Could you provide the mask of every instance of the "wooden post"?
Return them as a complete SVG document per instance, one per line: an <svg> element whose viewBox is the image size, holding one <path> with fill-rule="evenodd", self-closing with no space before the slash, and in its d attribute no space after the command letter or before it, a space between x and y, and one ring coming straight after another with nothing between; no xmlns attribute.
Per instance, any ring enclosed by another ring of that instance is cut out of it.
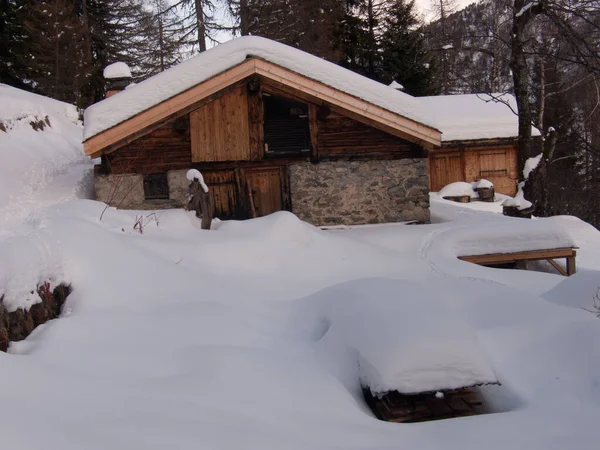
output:
<svg viewBox="0 0 600 450"><path fill-rule="evenodd" d="M576 253L577 252L573 251L573 255L566 258L567 264L567 275L570 276L576 273Z"/></svg>
<svg viewBox="0 0 600 450"><path fill-rule="evenodd" d="M189 189L191 195L190 204L190 209L196 210L196 217L202 218L201 225L201 229L210 230L212 220L214 212L214 203L211 195L203 189L198 179L194 179L190 184Z"/></svg>

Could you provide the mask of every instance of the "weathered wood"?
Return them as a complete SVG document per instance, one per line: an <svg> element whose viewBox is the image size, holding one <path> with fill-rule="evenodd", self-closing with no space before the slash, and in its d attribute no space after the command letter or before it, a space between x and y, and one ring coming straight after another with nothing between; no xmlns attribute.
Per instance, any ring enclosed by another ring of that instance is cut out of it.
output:
<svg viewBox="0 0 600 450"><path fill-rule="evenodd" d="M190 129L192 161L197 162L230 161L251 160L250 149L249 124L247 90L243 87L239 87L196 110L190 112Z"/></svg>
<svg viewBox="0 0 600 450"><path fill-rule="evenodd" d="M465 256L459 256L458 259L469 262L481 265L492 265L509 263L513 263L521 261L525 261L548 260L554 267L558 268L555 262L550 260L558 258L567 258L567 268L566 275L561 267L559 271L565 275L570 276L576 272L575 262L576 252L574 248L560 248L556 249L550 249L508 253Z"/></svg>
<svg viewBox="0 0 600 450"><path fill-rule="evenodd" d="M247 192L248 196L249 212L249 218L256 218L257 216L257 211L254 199L254 195L252 187L249 179L246 179Z"/></svg>
<svg viewBox="0 0 600 450"><path fill-rule="evenodd" d="M460 196L444 196L443 199L456 202L463 203L469 203L471 199L472 198L468 195L462 195Z"/></svg>

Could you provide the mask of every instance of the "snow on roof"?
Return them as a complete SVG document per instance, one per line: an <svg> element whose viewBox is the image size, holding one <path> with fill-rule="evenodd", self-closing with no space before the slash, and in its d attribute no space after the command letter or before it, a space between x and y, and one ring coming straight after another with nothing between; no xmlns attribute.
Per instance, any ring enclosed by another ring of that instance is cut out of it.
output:
<svg viewBox="0 0 600 450"><path fill-rule="evenodd" d="M435 124L423 109L422 104L414 97L362 76L342 67L318 57L280 43L256 36L244 36L219 45L111 97L89 107L85 112L84 125L84 141L180 93L241 63L250 56L258 57L339 90L419 123L435 128Z"/></svg>
<svg viewBox="0 0 600 450"><path fill-rule="evenodd" d="M126 63L121 62L117 62L107 66L103 71L103 75L105 79L131 78L132 76L130 69Z"/></svg>
<svg viewBox="0 0 600 450"><path fill-rule="evenodd" d="M19 89L0 83L0 103L2 106L0 109L0 121L9 129L14 122L24 119L42 119L48 116L57 116L69 118L74 124L78 119L77 108L73 105Z"/></svg>
<svg viewBox="0 0 600 450"><path fill-rule="evenodd" d="M442 132L442 141L491 139L498 138L510 138L518 136L518 116L512 111L517 111L516 99L511 95L507 94L465 94L463 95L453 95L422 97L418 99L430 116L434 118L439 128ZM533 136L539 135L539 131L533 127ZM498 97L502 102L493 99Z"/></svg>

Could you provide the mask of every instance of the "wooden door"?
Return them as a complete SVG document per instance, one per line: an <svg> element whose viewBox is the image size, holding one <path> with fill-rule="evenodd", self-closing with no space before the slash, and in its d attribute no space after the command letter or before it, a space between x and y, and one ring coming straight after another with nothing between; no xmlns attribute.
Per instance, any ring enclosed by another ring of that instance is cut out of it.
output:
<svg viewBox="0 0 600 450"><path fill-rule="evenodd" d="M240 218L240 213L239 196L237 190L234 170L223 170L221 171L208 172L210 171L203 172L204 179L209 188L213 198L215 208L214 217L224 220Z"/></svg>
<svg viewBox="0 0 600 450"><path fill-rule="evenodd" d="M459 181L465 181L463 170L461 157L460 153L438 154L432 153L430 156L430 187L431 191L437 192L448 184Z"/></svg>
<svg viewBox="0 0 600 450"><path fill-rule="evenodd" d="M270 214L283 209L282 198L282 188L281 171L279 167L274 167L270 168L264 168L246 171L246 175L247 185L251 199L251 208L254 207L254 214L250 211L249 217L258 217Z"/></svg>
<svg viewBox="0 0 600 450"><path fill-rule="evenodd" d="M516 195L516 182L517 174L513 166L516 166L513 156L514 149L510 148L501 148L499 149L482 150L478 152L479 158L479 170L478 179L487 179L493 183L496 191L507 195Z"/></svg>

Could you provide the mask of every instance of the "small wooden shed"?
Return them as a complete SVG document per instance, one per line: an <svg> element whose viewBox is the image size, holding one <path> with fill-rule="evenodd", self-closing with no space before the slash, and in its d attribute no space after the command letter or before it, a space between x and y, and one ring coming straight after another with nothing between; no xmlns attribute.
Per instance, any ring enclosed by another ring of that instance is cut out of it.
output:
<svg viewBox="0 0 600 450"><path fill-rule="evenodd" d="M111 205L134 209L152 209L184 206L187 201L186 169L200 169L213 194L217 218L241 219L265 215L280 210L291 210L303 219L318 225L352 224L412 220L428 220L428 198L427 151L440 146L440 132L426 115L417 99L309 54L263 38L243 37L221 45L92 106L85 112L84 149L89 156L102 158L95 172L96 198Z"/></svg>
<svg viewBox="0 0 600 450"><path fill-rule="evenodd" d="M470 94L427 97L419 99L442 131L442 145L429 153L428 168L430 179L430 189L437 192L448 184L458 181L471 182L486 179L494 183L495 191L507 195L514 196L517 191L518 169L517 149L518 121L515 98L506 94ZM539 134L534 128L533 135Z"/></svg>

